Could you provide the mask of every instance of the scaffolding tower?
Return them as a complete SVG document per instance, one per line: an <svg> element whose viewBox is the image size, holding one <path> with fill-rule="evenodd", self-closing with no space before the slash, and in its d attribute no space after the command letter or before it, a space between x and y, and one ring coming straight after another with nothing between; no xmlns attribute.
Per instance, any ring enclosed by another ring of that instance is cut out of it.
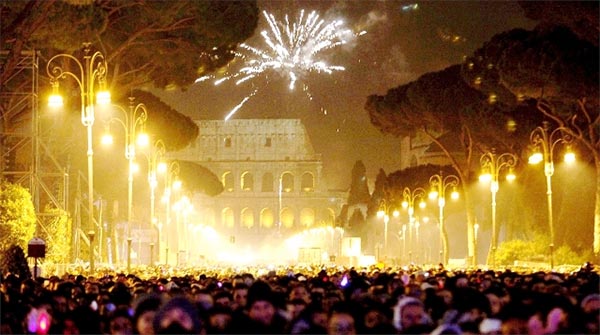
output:
<svg viewBox="0 0 600 335"><path fill-rule="evenodd" d="M81 200L81 194L76 195L73 208L69 205L69 169L58 161L52 151L52 134L54 121L40 113L38 92L39 86L39 54L34 50L23 51L20 55L15 56L3 49L0 53L0 70L4 70L10 57L17 57L16 65L4 82L0 83L0 154L0 178L27 188L31 195L36 214L36 236L44 232L48 235L48 223L66 214L73 219L72 238L72 246L70 261L81 259L81 242L89 247L90 243L88 235L84 233L81 224L81 216L86 209ZM77 188L87 181L78 173ZM101 245L93 255L100 258ZM47 245L53 241L46 241Z"/></svg>

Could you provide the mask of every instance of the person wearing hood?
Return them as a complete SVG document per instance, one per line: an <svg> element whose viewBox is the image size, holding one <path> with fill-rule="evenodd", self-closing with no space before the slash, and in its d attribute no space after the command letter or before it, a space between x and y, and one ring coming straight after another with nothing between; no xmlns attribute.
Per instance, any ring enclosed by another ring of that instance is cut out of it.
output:
<svg viewBox="0 0 600 335"><path fill-rule="evenodd" d="M408 334L421 333L424 331L428 334L433 328L432 321L426 312L423 302L416 298L412 297L402 297L394 307L393 324L400 334Z"/></svg>
<svg viewBox="0 0 600 335"><path fill-rule="evenodd" d="M195 305L184 296L176 296L169 300L164 306L159 309L154 318L153 323L155 334L201 334L202 330L202 323L199 314L199 312Z"/></svg>

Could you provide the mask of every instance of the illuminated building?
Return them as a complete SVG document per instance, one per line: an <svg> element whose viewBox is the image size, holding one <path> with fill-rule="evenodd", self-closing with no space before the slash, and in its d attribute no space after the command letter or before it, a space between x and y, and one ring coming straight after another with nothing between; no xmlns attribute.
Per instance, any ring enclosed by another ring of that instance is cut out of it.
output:
<svg viewBox="0 0 600 335"><path fill-rule="evenodd" d="M195 162L211 170L223 183L224 191L213 198L202 194L195 194L193 200L195 212L201 224L212 226L222 234L229 234L231 243L242 243L257 240L260 236L278 233L284 236L309 228L320 226L334 226L336 217L346 197L346 192L328 190L324 184L321 155L315 152L304 126L299 119L236 119L227 121L219 120L198 120L199 137L185 149L168 154L170 159Z"/></svg>

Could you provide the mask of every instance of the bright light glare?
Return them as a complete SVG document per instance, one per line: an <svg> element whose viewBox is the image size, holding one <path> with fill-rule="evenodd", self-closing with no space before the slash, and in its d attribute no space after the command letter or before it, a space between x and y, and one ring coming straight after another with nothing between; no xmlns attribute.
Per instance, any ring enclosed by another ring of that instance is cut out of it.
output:
<svg viewBox="0 0 600 335"><path fill-rule="evenodd" d="M59 108L63 106L63 99L61 95L55 94L53 94L49 96L48 102L48 106L52 108Z"/></svg>
<svg viewBox="0 0 600 335"><path fill-rule="evenodd" d="M104 145L112 145L113 143L113 138L111 134L109 133L107 133L103 135L101 139L101 143Z"/></svg>
<svg viewBox="0 0 600 335"><path fill-rule="evenodd" d="M453 200L457 200L459 197L459 193L457 191L453 191L451 194L451 199Z"/></svg>
<svg viewBox="0 0 600 335"><path fill-rule="evenodd" d="M99 91L96 96L96 100L97 104L102 105L109 105L111 102L111 96L109 91Z"/></svg>
<svg viewBox="0 0 600 335"><path fill-rule="evenodd" d="M159 162L157 167L157 171L160 173L165 173L167 170L167 164L164 162Z"/></svg>
<svg viewBox="0 0 600 335"><path fill-rule="evenodd" d="M385 212L383 210L379 210L377 213L377 217L380 218L384 216Z"/></svg>
<svg viewBox="0 0 600 335"><path fill-rule="evenodd" d="M536 164L540 163L543 159L543 154L540 152L536 152L530 156L528 160L528 163L531 164Z"/></svg>
<svg viewBox="0 0 600 335"><path fill-rule="evenodd" d="M149 138L148 134L144 133L140 133L142 134L139 134L136 141L139 146L146 147L148 146L150 141Z"/></svg>
<svg viewBox="0 0 600 335"><path fill-rule="evenodd" d="M509 172L506 176L506 180L510 182L514 181L516 179L516 175L512 172Z"/></svg>
<svg viewBox="0 0 600 335"><path fill-rule="evenodd" d="M576 157L574 153L569 151L570 152L565 153L564 158L564 162L568 164L574 163L576 161Z"/></svg>
<svg viewBox="0 0 600 335"><path fill-rule="evenodd" d="M435 190L434 190L430 192L428 197L432 200L437 199L438 195L438 192Z"/></svg>
<svg viewBox="0 0 600 335"><path fill-rule="evenodd" d="M419 207L422 209L426 207L426 203L423 201L422 200L419 204Z"/></svg>
<svg viewBox="0 0 600 335"><path fill-rule="evenodd" d="M486 182L486 183L491 181L492 177L491 174L487 173L485 174L483 174L479 176L479 181L482 182Z"/></svg>

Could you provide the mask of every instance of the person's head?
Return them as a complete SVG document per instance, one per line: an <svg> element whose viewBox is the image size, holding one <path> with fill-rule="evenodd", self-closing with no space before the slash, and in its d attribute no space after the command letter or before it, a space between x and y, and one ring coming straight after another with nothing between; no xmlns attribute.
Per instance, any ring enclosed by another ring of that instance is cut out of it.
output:
<svg viewBox="0 0 600 335"><path fill-rule="evenodd" d="M233 300L232 294L230 292L222 290L215 293L213 297L215 307L216 306L224 307L226 308L230 308L232 304Z"/></svg>
<svg viewBox="0 0 600 335"><path fill-rule="evenodd" d="M289 314L291 320L296 319L300 314L307 306L307 302L301 299L295 299L290 301L286 302L287 311Z"/></svg>
<svg viewBox="0 0 600 335"><path fill-rule="evenodd" d="M202 326L198 311L194 304L186 298L182 296L177 296L168 301L156 314L153 321L153 327L156 334L199 334L202 328Z"/></svg>
<svg viewBox="0 0 600 335"><path fill-rule="evenodd" d="M159 297L152 295L153 296L142 297L138 300L134 306L134 311L133 323L134 329L138 334L145 335L154 335L153 321L155 316L161 305L161 301Z"/></svg>
<svg viewBox="0 0 600 335"><path fill-rule="evenodd" d="M600 294L589 294L583 298L581 303L581 307L584 313L596 313L596 314L600 312Z"/></svg>
<svg viewBox="0 0 600 335"><path fill-rule="evenodd" d="M202 309L206 311L207 310L208 310L214 306L214 299L211 293L208 289L198 288L200 287L194 287L191 292L192 296L192 302L196 304Z"/></svg>
<svg viewBox="0 0 600 335"><path fill-rule="evenodd" d="M355 320L353 316L349 311L345 310L333 310L329 319L327 327L327 335L351 335L356 334Z"/></svg>
<svg viewBox="0 0 600 335"><path fill-rule="evenodd" d="M232 293L233 297L233 307L236 308L245 308L247 303L248 287L240 278L240 282L236 282L236 284L234 285Z"/></svg>
<svg viewBox="0 0 600 335"><path fill-rule="evenodd" d="M398 330L402 330L416 326L428 323L428 316L425 310L424 304L418 299L411 297L404 297L399 300L395 308L394 313L394 325Z"/></svg>
<svg viewBox="0 0 600 335"><path fill-rule="evenodd" d="M208 315L207 320L208 320L208 324L207 328L209 333L218 333L220 334L227 333L231 324L233 318L231 310L217 305L208 311Z"/></svg>
<svg viewBox="0 0 600 335"><path fill-rule="evenodd" d="M268 283L264 281L258 280L249 287L248 292L247 308L250 319L265 325L269 325L272 323L276 313L276 310L273 291Z"/></svg>
<svg viewBox="0 0 600 335"><path fill-rule="evenodd" d="M133 324L132 317L129 310L126 306L124 306L116 309L116 310L109 314L108 327L109 334L114 335L128 335L133 334Z"/></svg>
<svg viewBox="0 0 600 335"><path fill-rule="evenodd" d="M385 317L382 312L376 309L370 309L368 310L367 310L364 316L364 324L365 328L371 329L376 327L384 322L385 322Z"/></svg>
<svg viewBox="0 0 600 335"><path fill-rule="evenodd" d="M53 292L52 296L53 302L53 308L56 312L60 314L64 314L67 312L68 306L68 301L67 297L63 294L59 292Z"/></svg>
<svg viewBox="0 0 600 335"><path fill-rule="evenodd" d="M290 301L297 299L299 299L304 300L307 304L310 303L310 296L309 292L307 288L304 284L295 284L291 289L288 297Z"/></svg>

